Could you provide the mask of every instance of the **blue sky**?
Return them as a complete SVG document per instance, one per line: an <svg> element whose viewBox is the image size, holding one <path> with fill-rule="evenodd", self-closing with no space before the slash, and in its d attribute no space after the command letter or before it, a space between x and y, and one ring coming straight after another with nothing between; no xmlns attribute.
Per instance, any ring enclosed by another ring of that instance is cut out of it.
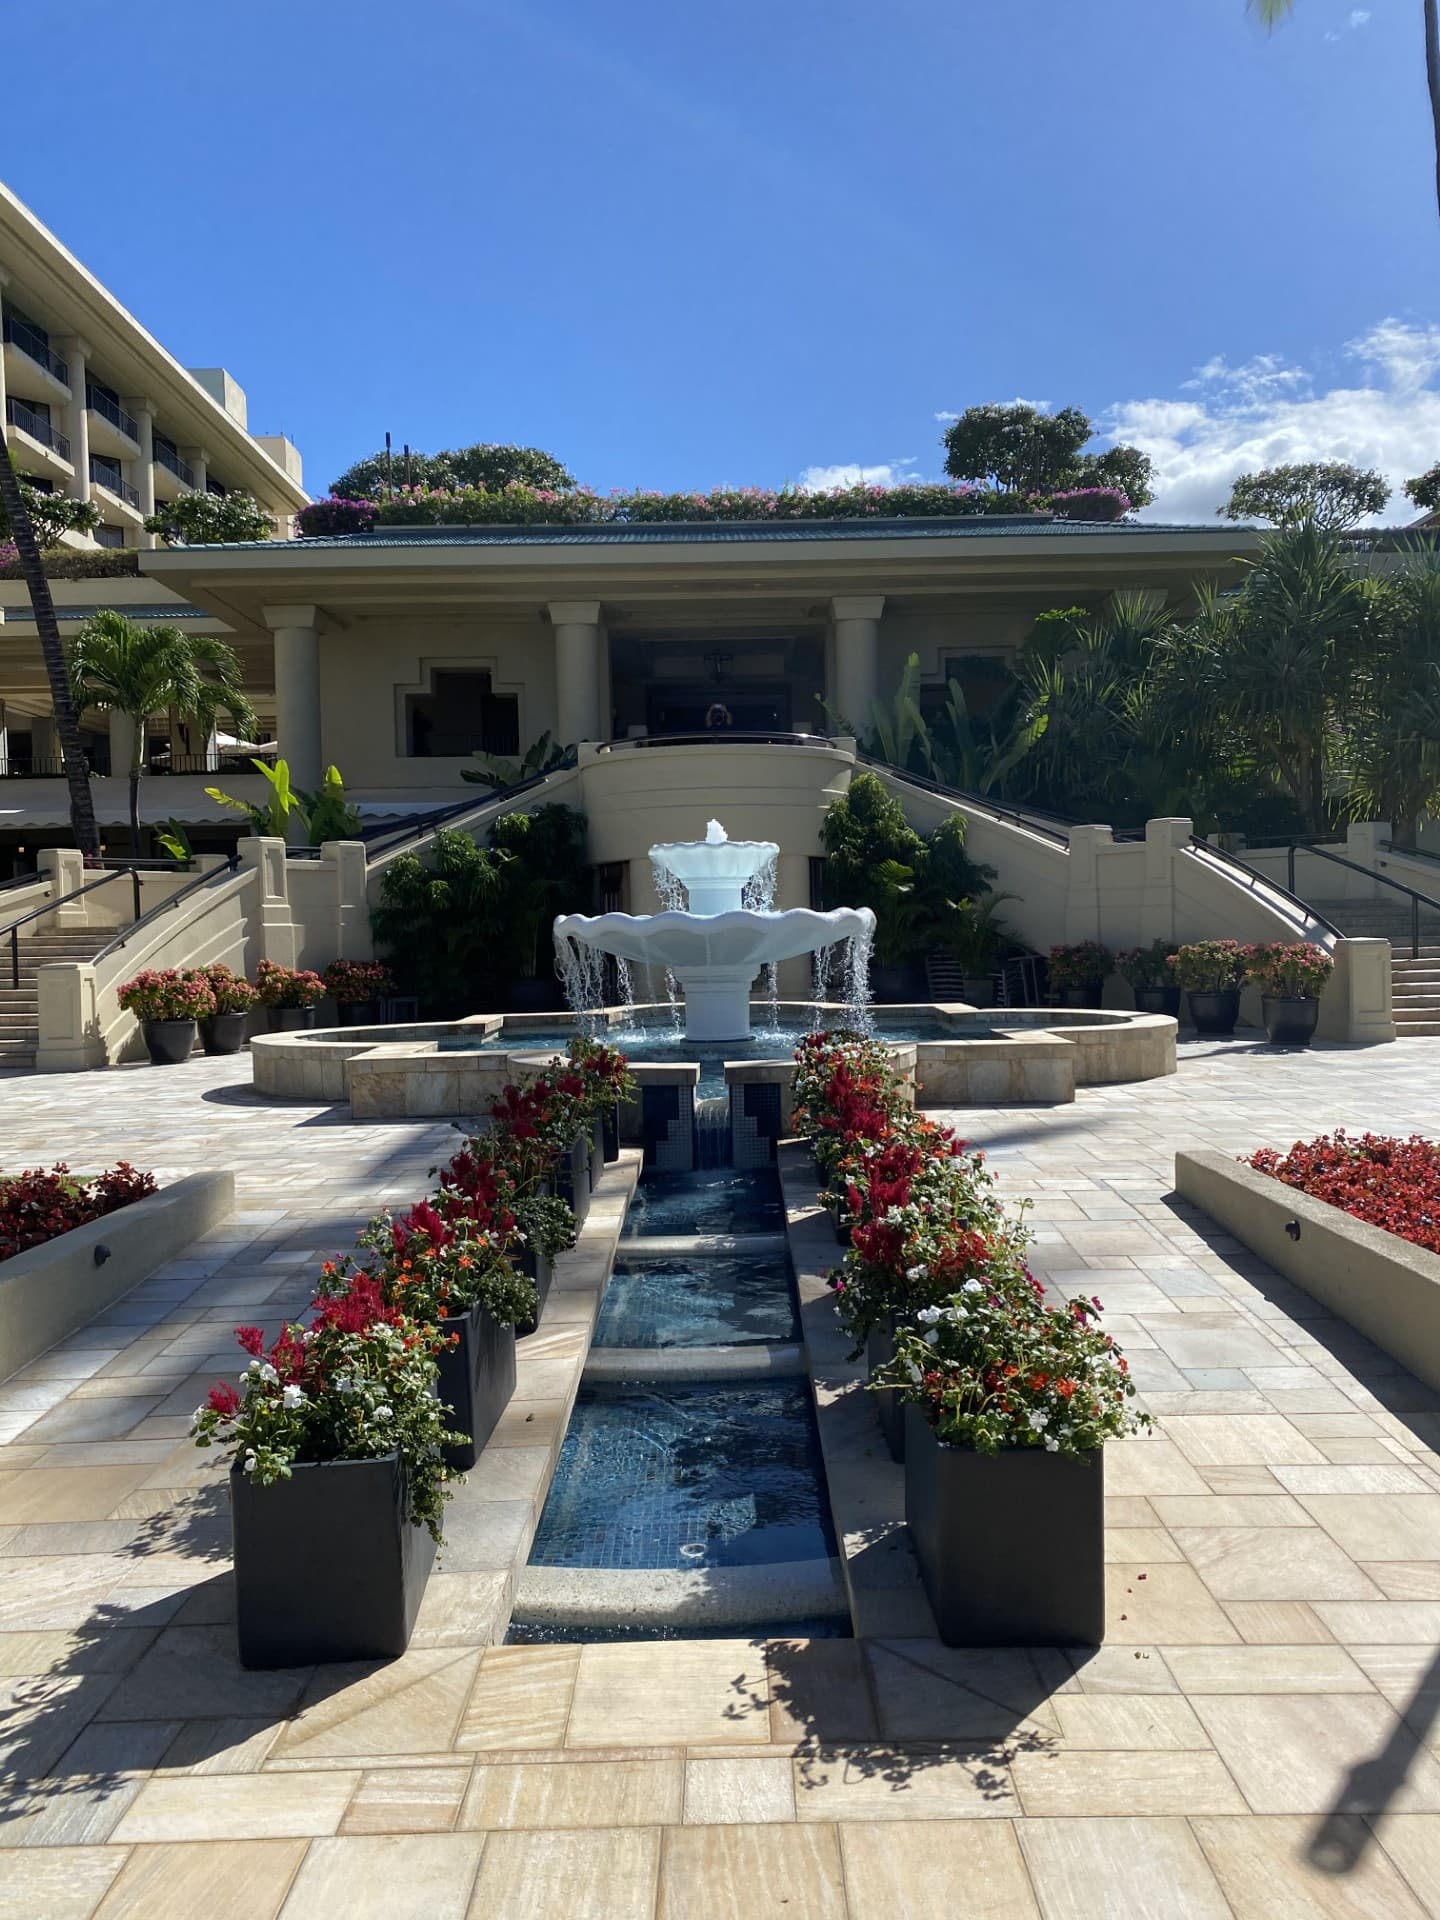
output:
<svg viewBox="0 0 1440 1920"><path fill-rule="evenodd" d="M287 431L301 447L312 493L390 432L423 448L491 438L544 445L594 487L779 483L854 465L886 475L939 473L938 415L991 399L1075 403L1158 457L1164 515L1205 517L1241 466L1287 457L1351 457L1404 477L1440 458L1440 243L1421 56L1421 0L1299 0L1291 23L1268 37L1237 0L738 0L697 8L650 0L347 0L149 0L132 7L71 0L59 75L53 10L14 8L6 26L7 65L37 85L8 87L0 175L185 363L226 364L249 393L252 428Z"/></svg>

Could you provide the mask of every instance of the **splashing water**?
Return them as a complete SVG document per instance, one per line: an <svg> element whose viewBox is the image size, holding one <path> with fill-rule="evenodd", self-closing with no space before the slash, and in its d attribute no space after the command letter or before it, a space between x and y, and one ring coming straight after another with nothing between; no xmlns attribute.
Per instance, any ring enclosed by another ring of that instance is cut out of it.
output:
<svg viewBox="0 0 1440 1920"><path fill-rule="evenodd" d="M688 911L688 892L682 881L658 860L651 856L652 882L662 911Z"/></svg>
<svg viewBox="0 0 1440 1920"><path fill-rule="evenodd" d="M556 970L562 981L566 1000L584 1032L593 1032L599 1023L599 1011L604 1003L604 957L601 951L566 938L556 937Z"/></svg>
<svg viewBox="0 0 1440 1920"><path fill-rule="evenodd" d="M773 1031L778 1031L780 1022L779 1009L779 981L778 962L768 962L763 969L766 996L768 1003L768 1026Z"/></svg>
<svg viewBox="0 0 1440 1920"><path fill-rule="evenodd" d="M616 985L618 1001L625 1010L624 1024L632 1024L634 1016L635 994L629 960L622 956L617 956L615 962Z"/></svg>
<svg viewBox="0 0 1440 1920"><path fill-rule="evenodd" d="M772 909L777 881L777 856L773 853L744 884L742 891L742 907L752 911L768 911Z"/></svg>
<svg viewBox="0 0 1440 1920"><path fill-rule="evenodd" d="M873 934L867 931L852 937L844 943L843 993L849 1012L850 1022L861 1035L870 1036L873 1030L869 973Z"/></svg>
<svg viewBox="0 0 1440 1920"><path fill-rule="evenodd" d="M825 1023L824 1005L830 999L830 980L834 949L830 947L816 948L812 956L812 981L813 1007L811 1024L814 1031L819 1031Z"/></svg>

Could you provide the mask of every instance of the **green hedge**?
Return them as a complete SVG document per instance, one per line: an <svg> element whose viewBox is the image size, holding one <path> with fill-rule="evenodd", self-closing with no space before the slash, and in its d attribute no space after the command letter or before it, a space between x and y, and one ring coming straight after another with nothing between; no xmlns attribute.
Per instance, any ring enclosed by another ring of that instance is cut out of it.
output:
<svg viewBox="0 0 1440 1920"><path fill-rule="evenodd" d="M105 578L132 577L139 575L139 550L135 548L101 548L91 549L53 548L43 555L46 574L49 579L74 580ZM17 580L24 578L19 561L11 549L0 547L0 579Z"/></svg>

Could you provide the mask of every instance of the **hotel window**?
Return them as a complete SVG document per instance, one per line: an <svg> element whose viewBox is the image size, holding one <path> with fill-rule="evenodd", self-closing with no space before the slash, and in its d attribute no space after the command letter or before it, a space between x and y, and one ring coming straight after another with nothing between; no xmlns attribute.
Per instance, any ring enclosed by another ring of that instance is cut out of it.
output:
<svg viewBox="0 0 1440 1920"><path fill-rule="evenodd" d="M117 549L125 547L125 535L123 527L102 524L94 528L92 537L100 547Z"/></svg>
<svg viewBox="0 0 1440 1920"><path fill-rule="evenodd" d="M413 757L463 758L477 751L504 756L519 754L518 696L493 693L491 675L484 671L439 670L432 673L430 693L410 696L407 705L408 754Z"/></svg>

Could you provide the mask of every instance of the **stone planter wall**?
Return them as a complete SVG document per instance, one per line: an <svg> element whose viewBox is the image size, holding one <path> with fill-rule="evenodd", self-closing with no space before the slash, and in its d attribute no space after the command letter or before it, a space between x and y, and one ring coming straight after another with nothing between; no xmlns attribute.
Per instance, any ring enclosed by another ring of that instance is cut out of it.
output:
<svg viewBox="0 0 1440 1920"><path fill-rule="evenodd" d="M1428 1384L1440 1389L1440 1257L1210 1149L1176 1154L1175 1189L1311 1297L1366 1336Z"/></svg>
<svg viewBox="0 0 1440 1920"><path fill-rule="evenodd" d="M46 1244L0 1262L0 1382L96 1317L230 1212L234 1202L234 1176L226 1171L191 1175L104 1218L73 1229ZM109 1251L97 1264L98 1249Z"/></svg>

